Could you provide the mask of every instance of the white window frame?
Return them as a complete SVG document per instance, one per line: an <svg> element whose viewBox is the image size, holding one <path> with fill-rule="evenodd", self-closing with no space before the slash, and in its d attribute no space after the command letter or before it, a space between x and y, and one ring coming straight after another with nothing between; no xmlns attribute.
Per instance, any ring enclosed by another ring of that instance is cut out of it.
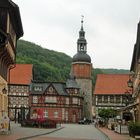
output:
<svg viewBox="0 0 140 140"><path fill-rule="evenodd" d="M48 110L45 110L44 113L44 118L48 118L49 117L48 114Z"/></svg>
<svg viewBox="0 0 140 140"><path fill-rule="evenodd" d="M72 99L72 103L74 104L78 104L78 98L74 97Z"/></svg>
<svg viewBox="0 0 140 140"><path fill-rule="evenodd" d="M33 96L32 101L34 103L38 103L38 97L37 96Z"/></svg>
<svg viewBox="0 0 140 140"><path fill-rule="evenodd" d="M59 115L58 111L54 111L53 115L54 113L54 118L58 118L59 116Z"/></svg>
<svg viewBox="0 0 140 140"><path fill-rule="evenodd" d="M66 104L69 105L69 99L70 98L66 97Z"/></svg>
<svg viewBox="0 0 140 140"><path fill-rule="evenodd" d="M56 96L46 96L45 99L45 103L57 103L57 99Z"/></svg>

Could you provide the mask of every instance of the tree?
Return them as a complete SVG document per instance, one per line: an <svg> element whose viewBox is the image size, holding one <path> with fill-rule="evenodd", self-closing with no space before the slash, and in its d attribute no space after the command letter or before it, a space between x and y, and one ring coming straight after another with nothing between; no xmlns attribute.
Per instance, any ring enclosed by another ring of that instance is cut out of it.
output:
<svg viewBox="0 0 140 140"><path fill-rule="evenodd" d="M98 115L102 118L107 122L109 118L113 118L117 116L117 112L111 108L107 108L109 109L100 109Z"/></svg>

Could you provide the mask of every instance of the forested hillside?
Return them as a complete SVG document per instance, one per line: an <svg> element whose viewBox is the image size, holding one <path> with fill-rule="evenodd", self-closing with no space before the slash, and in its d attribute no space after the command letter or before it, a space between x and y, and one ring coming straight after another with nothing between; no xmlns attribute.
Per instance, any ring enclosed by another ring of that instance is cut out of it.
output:
<svg viewBox="0 0 140 140"><path fill-rule="evenodd" d="M33 43L22 40L19 40L17 46L17 52L16 63L24 63L33 64L33 70L34 80L45 81L61 81L65 82L69 75L70 71L72 58L69 56L63 53L50 50L42 48L42 47ZM96 76L97 74L104 73L108 74L111 73L128 73L128 70L107 69L101 69L97 68L92 71L93 82L93 86L95 84Z"/></svg>
<svg viewBox="0 0 140 140"><path fill-rule="evenodd" d="M68 75L70 71L71 57L63 53L57 52L51 50L45 49L33 43L28 42L23 40L19 40L17 46L17 52L16 63L24 63L33 64L34 79L36 80L43 81L65 81L65 80Z"/></svg>

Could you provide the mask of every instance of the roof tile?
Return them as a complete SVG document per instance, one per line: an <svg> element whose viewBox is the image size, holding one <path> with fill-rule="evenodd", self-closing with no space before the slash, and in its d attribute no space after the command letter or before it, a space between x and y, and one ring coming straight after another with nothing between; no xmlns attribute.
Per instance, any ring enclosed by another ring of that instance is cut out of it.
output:
<svg viewBox="0 0 140 140"><path fill-rule="evenodd" d="M10 76L9 83L12 84L16 84L29 85L31 83L32 77L32 71L33 65L31 64L16 64L16 67L10 70Z"/></svg>
<svg viewBox="0 0 140 140"><path fill-rule="evenodd" d="M127 82L129 79L129 75L127 74L98 74L97 77L95 88L94 93L95 95L100 94L123 94L127 91L131 91L131 90L129 87L128 89Z"/></svg>

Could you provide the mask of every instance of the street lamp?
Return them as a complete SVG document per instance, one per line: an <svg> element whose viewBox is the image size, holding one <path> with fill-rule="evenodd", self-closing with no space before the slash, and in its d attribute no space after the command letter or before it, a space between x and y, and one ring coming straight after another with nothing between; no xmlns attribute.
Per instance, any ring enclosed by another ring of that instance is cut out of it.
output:
<svg viewBox="0 0 140 140"><path fill-rule="evenodd" d="M7 89L4 87L2 90L3 95L4 94L7 94Z"/></svg>
<svg viewBox="0 0 140 140"><path fill-rule="evenodd" d="M133 88L133 83L131 79L129 77L129 80L127 82L128 87Z"/></svg>
<svg viewBox="0 0 140 140"><path fill-rule="evenodd" d="M134 100L131 93L128 91L126 91L125 94L126 102L126 106L132 103L133 103Z"/></svg>

